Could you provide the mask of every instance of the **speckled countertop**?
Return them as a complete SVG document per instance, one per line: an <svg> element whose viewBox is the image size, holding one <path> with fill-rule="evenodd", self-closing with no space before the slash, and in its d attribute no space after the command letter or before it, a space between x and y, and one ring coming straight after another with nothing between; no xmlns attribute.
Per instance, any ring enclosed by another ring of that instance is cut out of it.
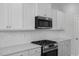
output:
<svg viewBox="0 0 79 59"><path fill-rule="evenodd" d="M25 44L21 44L13 46L2 48L0 48L0 56L9 54L22 51L31 49L40 47L42 46L30 43L23 43ZM50 40L59 42L62 41L72 39L71 37L63 37L59 38L47 39Z"/></svg>
<svg viewBox="0 0 79 59"><path fill-rule="evenodd" d="M9 54L21 51L26 50L32 49L35 48L42 47L40 46L35 44L29 43L25 43L23 44L17 45L9 47L1 48L0 49L0 56Z"/></svg>

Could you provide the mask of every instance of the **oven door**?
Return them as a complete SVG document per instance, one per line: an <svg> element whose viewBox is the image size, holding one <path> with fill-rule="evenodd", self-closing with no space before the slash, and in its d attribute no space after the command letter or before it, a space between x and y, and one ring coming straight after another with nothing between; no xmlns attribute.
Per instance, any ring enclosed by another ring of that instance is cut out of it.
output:
<svg viewBox="0 0 79 59"><path fill-rule="evenodd" d="M43 52L42 56L58 56L58 48L54 49L53 49L46 52Z"/></svg>

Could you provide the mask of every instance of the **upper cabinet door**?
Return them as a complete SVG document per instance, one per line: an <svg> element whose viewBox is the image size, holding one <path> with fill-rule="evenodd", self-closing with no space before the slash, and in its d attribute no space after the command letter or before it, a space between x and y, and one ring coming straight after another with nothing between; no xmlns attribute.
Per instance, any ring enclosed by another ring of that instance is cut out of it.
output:
<svg viewBox="0 0 79 59"><path fill-rule="evenodd" d="M7 5L2 3L0 3L0 29L6 29L8 22L8 16L9 18L8 13Z"/></svg>
<svg viewBox="0 0 79 59"><path fill-rule="evenodd" d="M28 3L23 5L24 7L24 22L23 20L24 24L24 29L29 30L34 30L35 28L35 12L36 4L34 3Z"/></svg>
<svg viewBox="0 0 79 59"><path fill-rule="evenodd" d="M36 6L36 10L37 8L36 12L36 16L46 16L46 10L45 12L46 8L46 7L44 3L38 3Z"/></svg>
<svg viewBox="0 0 79 59"><path fill-rule="evenodd" d="M64 26L63 22L64 18L64 13L61 11L57 10L57 29L63 29L63 24Z"/></svg>
<svg viewBox="0 0 79 59"><path fill-rule="evenodd" d="M51 4L45 3L38 3L36 6L37 11L36 12L37 17L38 16L42 16L51 17Z"/></svg>
<svg viewBox="0 0 79 59"><path fill-rule="evenodd" d="M51 9L52 11L51 4L49 3L45 3L46 8L45 6L46 10L45 8L46 14L47 17L51 17Z"/></svg>
<svg viewBox="0 0 79 59"><path fill-rule="evenodd" d="M9 17L9 25L11 29L22 29L23 19L23 5L20 3L11 3L9 4L8 5Z"/></svg>
<svg viewBox="0 0 79 59"><path fill-rule="evenodd" d="M52 8L51 15L53 22L52 23L52 27L53 25L52 29L57 29L57 10Z"/></svg>

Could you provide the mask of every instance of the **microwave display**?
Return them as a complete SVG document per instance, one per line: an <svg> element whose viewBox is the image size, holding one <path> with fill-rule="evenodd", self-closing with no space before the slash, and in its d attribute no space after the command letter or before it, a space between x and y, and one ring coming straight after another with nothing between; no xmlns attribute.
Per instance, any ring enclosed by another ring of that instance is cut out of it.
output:
<svg viewBox="0 0 79 59"><path fill-rule="evenodd" d="M41 17L37 16L39 17L35 17L35 28L37 29L48 28L52 28L52 19L47 17Z"/></svg>

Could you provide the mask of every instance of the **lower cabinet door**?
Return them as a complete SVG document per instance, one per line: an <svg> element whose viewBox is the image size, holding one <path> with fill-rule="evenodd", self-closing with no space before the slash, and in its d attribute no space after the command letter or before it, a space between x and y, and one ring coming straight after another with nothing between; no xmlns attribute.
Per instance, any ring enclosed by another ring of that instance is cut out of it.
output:
<svg viewBox="0 0 79 59"><path fill-rule="evenodd" d="M59 42L58 47L58 55L61 56L70 56L71 54L71 40L67 40Z"/></svg>
<svg viewBox="0 0 79 59"><path fill-rule="evenodd" d="M63 52L63 42L59 42L58 45L58 56L63 56L64 55Z"/></svg>

